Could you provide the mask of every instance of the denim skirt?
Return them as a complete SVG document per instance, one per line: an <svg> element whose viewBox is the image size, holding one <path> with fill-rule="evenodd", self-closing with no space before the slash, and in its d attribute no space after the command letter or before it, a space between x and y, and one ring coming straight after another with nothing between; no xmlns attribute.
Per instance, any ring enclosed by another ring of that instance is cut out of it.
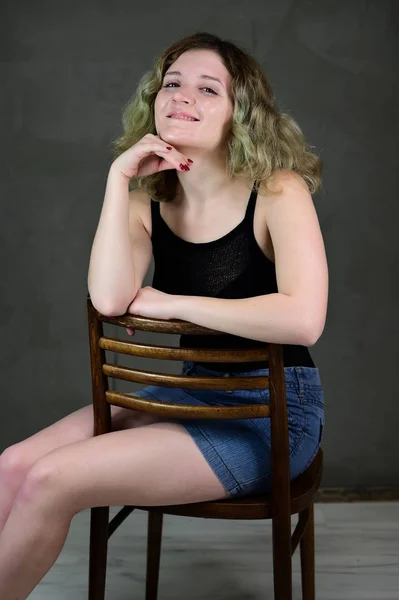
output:
<svg viewBox="0 0 399 600"><path fill-rule="evenodd" d="M271 438L270 417L211 420L197 418L189 419L174 418L169 420L181 424L191 436L231 498L252 494L270 492L271 486ZM318 368L299 366L284 367L288 422L290 465L290 479L294 480L307 468L314 458L322 441L324 424L324 402L323 389ZM149 385L133 393L137 396L164 402L202 406L233 406L259 403L270 404L270 389L238 390L199 390ZM193 362L183 361L182 375L223 377L238 376L269 376L269 368L264 368L245 371L217 371Z"/></svg>

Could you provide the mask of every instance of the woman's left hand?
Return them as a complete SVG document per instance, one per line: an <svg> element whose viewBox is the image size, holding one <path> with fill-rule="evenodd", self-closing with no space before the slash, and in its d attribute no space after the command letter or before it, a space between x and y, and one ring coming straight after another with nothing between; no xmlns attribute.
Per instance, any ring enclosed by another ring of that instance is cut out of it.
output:
<svg viewBox="0 0 399 600"><path fill-rule="evenodd" d="M176 318L173 311L175 295L162 292L150 286L145 286L139 290L131 304L128 306L127 313L150 318L158 318L167 320Z"/></svg>

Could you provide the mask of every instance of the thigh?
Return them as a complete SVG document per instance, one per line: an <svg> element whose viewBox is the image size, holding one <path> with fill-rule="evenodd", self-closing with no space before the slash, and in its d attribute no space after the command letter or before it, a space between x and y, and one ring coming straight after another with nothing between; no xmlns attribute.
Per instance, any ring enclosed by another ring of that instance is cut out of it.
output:
<svg viewBox="0 0 399 600"><path fill-rule="evenodd" d="M34 503L45 508L55 506L75 514L82 510L93 507L118 505L149 506L180 504L226 498L228 494L193 439L180 424L172 422L165 422L123 431L112 432L56 449L35 463L27 475L19 493L18 501Z"/></svg>
<svg viewBox="0 0 399 600"><path fill-rule="evenodd" d="M4 451L2 459L3 467L7 466L8 469L24 472L36 461L48 453L63 446L85 440L93 437L94 425L93 405L89 404L73 412L40 431L8 448ZM118 431L147 425L165 420L159 416L117 406L111 406L111 431Z"/></svg>

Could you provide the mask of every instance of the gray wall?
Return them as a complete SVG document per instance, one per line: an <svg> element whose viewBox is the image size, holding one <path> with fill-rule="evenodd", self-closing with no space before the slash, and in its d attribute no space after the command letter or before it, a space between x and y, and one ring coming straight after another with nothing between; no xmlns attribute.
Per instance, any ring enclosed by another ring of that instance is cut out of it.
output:
<svg viewBox="0 0 399 600"><path fill-rule="evenodd" d="M351 0L346 2L293 0L197 3L181 15L181 2L120 3L3 2L1 9L1 203L1 280L2 398L0 451L92 401L86 313L87 273L90 249L100 214L111 157L108 144L121 132L121 111L144 71L150 67L153 59L169 42L195 31L206 30L242 43L258 58L273 84L281 108L293 114L325 163L324 189L314 197L328 254L330 278L329 310L324 334L311 351L324 382L326 406L325 461L324 486L398 486L399 408L396 385L398 324L397 311L398 136L397 19L396 2ZM181 363L162 365L140 359L140 366L177 372ZM162 336L162 343L178 344L178 337ZM155 340L138 332L136 340ZM152 266L144 284L152 284ZM116 334L108 325L105 332ZM119 390L133 389L121 384Z"/></svg>

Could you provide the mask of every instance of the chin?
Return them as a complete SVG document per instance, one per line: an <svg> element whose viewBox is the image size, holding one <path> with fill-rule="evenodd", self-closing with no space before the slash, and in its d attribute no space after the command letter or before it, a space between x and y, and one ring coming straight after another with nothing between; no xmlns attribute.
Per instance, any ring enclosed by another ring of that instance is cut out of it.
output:
<svg viewBox="0 0 399 600"><path fill-rule="evenodd" d="M190 146L195 146L197 145L192 137L172 134L166 131L159 134L162 140L171 144L176 147L179 145Z"/></svg>

